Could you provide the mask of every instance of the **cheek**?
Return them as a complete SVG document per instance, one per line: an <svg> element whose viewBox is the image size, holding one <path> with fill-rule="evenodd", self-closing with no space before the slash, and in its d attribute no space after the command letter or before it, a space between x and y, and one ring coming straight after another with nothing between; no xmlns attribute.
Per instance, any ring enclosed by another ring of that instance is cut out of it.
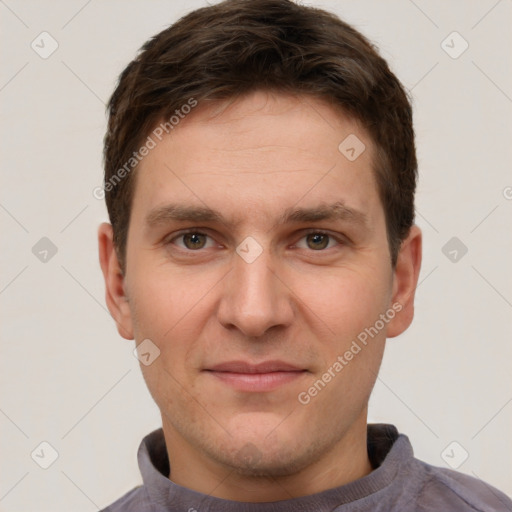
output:
<svg viewBox="0 0 512 512"><path fill-rule="evenodd" d="M138 280L137 285L132 288L134 299L131 304L131 308L135 335L138 342L149 338L158 348L160 355L149 365L140 365L148 389L161 411L190 408L187 400L194 384L190 377L190 355L200 337L200 333L203 328L207 302L200 300L204 293L194 292L194 286L190 286L185 278L175 275L168 277L159 272L152 275L147 273Z"/></svg>
<svg viewBox="0 0 512 512"><path fill-rule="evenodd" d="M181 384L191 385L190 370L198 365L193 356L199 349L203 333L214 312L214 288L218 280L217 276L184 269L174 270L165 265L159 266L147 264L139 267L151 270L135 277L130 290L132 294L131 309L135 336L138 342L147 338L157 345L160 352L159 358L150 367L141 367L147 373L146 380L151 379L156 394L167 380L166 386L175 388L178 384L172 381L171 375Z"/></svg>
<svg viewBox="0 0 512 512"><path fill-rule="evenodd" d="M309 327L318 340L315 346L321 363L311 377L310 387L321 389L314 401L319 411L319 417L331 416L333 423L346 421L347 416L359 414L362 404L366 404L376 378L382 358L385 342L385 330L376 331L372 330L382 313L387 310L387 302L390 290L382 284L382 274L364 275L353 272L347 272L334 278L326 279L320 291L318 287L311 289L305 282L301 294L304 304L303 314L309 316ZM318 380L328 380L325 388L318 384Z"/></svg>
<svg viewBox="0 0 512 512"><path fill-rule="evenodd" d="M323 324L326 335L341 341L351 339L374 322L387 307L387 302L390 292L382 277L382 269L373 269L364 273L351 269L340 269L338 273L320 274L304 279L303 275L297 285L297 294L304 306L304 314L310 317L321 329Z"/></svg>
<svg viewBox="0 0 512 512"><path fill-rule="evenodd" d="M145 271L132 274L132 282L130 288L130 295L133 299L131 306L136 330L143 336L149 337L153 335L158 339L165 339L172 336L173 332L182 325L187 323L189 317L195 313L201 303L201 299L205 294L205 289L208 289L208 283L197 276L190 275L185 271L177 271L163 265L158 266L153 262L141 262L138 267Z"/></svg>

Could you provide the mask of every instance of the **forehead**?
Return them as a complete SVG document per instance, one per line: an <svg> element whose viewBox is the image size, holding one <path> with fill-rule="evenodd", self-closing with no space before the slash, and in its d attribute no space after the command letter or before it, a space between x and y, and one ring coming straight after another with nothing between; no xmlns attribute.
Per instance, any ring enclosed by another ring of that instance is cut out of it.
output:
<svg viewBox="0 0 512 512"><path fill-rule="evenodd" d="M199 106L181 120L169 133L164 135L139 165L133 208L145 212L163 207L169 202L205 207L240 218L257 214L259 218L275 219L294 206L313 207L322 204L339 202L370 217L375 214L380 205L373 170L373 143L359 123L318 99L258 92L232 102L220 102Z"/></svg>

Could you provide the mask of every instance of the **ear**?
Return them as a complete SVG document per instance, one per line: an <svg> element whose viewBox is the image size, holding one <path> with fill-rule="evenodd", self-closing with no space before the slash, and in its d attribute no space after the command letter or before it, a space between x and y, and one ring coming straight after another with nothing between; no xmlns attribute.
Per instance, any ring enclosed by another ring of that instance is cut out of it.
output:
<svg viewBox="0 0 512 512"><path fill-rule="evenodd" d="M106 302L109 310L116 323L119 334L124 338L129 340L134 339L132 322L128 299L125 293L125 277L121 269L113 241L113 230L111 224L107 223L102 223L99 228L98 233L99 259L105 282L106 292Z"/></svg>
<svg viewBox="0 0 512 512"><path fill-rule="evenodd" d="M422 253L422 233L418 226L414 225L411 228L407 237L401 244L393 277L392 300L391 304L397 313L393 319L388 323L387 333L387 337L393 337L397 336L406 330L411 324L414 314L414 299L421 265Z"/></svg>

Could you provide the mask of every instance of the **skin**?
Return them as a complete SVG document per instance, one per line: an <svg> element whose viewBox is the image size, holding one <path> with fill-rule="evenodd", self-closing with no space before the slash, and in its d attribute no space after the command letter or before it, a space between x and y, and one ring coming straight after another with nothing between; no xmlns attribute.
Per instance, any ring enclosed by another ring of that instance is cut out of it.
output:
<svg viewBox="0 0 512 512"><path fill-rule="evenodd" d="M160 411L171 468L170 480L188 488L225 499L253 502L276 501L320 492L359 479L372 471L366 449L367 404L381 363L386 338L401 334L413 318L413 302L421 261L421 233L415 225L402 245L395 268L391 264L384 214L372 168L374 145L361 125L318 99L258 92L229 103L196 107L139 165L127 242L125 271L121 271L112 240L110 223L99 226L100 261L106 284L106 302L122 337L139 343L149 338L161 352L150 366L140 365L147 385ZM270 391L252 392L235 389L204 369L231 360L257 361L282 360L305 370L297 378ZM348 350L358 334L378 320L395 303L402 308L368 344L305 406L297 400L299 393L307 390ZM147 221L156 208L175 203L185 206L208 207L222 215L222 220L174 220L163 215L150 226ZM338 202L360 214L337 219L278 221L288 209L313 208ZM352 163L337 148L349 134L355 134L367 149ZM250 235L263 250L256 260L248 264L235 250ZM183 229L191 229L200 235L183 237Z"/></svg>

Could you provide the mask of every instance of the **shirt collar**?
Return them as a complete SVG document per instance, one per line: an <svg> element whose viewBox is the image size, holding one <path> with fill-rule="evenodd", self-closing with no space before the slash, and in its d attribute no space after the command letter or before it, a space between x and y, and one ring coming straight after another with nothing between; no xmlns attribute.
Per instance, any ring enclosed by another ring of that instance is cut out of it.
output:
<svg viewBox="0 0 512 512"><path fill-rule="evenodd" d="M369 475L348 484L312 495L274 502L258 503L247 503L221 499L191 490L176 484L168 479L170 469L168 456L162 429L155 430L143 439L138 452L138 461L145 489L151 502L169 510L189 510L193 509L211 512L277 512L314 510L318 512L331 511L337 506L366 497L386 487L393 481L401 464L413 458L412 448L407 437L399 434L394 426L382 424L369 424L368 429L368 451L370 460L374 469Z"/></svg>

